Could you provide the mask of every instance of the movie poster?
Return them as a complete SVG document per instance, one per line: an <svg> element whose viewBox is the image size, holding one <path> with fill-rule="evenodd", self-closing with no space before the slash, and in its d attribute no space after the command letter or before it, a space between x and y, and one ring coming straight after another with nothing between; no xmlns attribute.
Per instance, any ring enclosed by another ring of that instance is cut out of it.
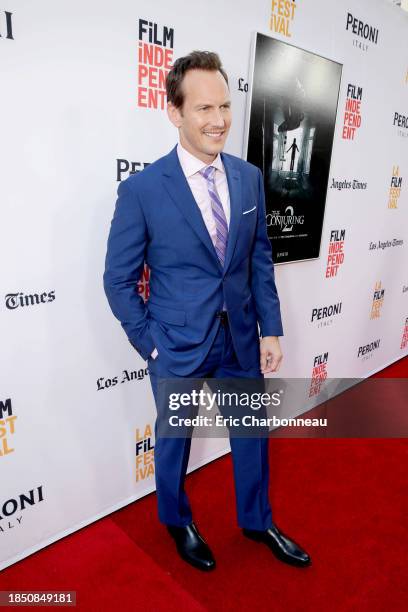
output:
<svg viewBox="0 0 408 612"><path fill-rule="evenodd" d="M342 68L341 64L265 35L257 33L254 47L252 81L246 125L246 159L262 170L264 178L268 234L271 241L274 263L280 263L317 258L319 254L340 84Z"/></svg>

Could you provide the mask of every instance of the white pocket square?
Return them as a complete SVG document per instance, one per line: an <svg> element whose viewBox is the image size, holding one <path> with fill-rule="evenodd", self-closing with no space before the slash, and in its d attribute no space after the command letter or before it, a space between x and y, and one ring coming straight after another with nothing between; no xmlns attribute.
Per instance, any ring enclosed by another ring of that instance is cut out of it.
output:
<svg viewBox="0 0 408 612"><path fill-rule="evenodd" d="M256 210L256 206L254 206L254 207L250 209L243 212L242 214L244 215L249 213L255 210Z"/></svg>

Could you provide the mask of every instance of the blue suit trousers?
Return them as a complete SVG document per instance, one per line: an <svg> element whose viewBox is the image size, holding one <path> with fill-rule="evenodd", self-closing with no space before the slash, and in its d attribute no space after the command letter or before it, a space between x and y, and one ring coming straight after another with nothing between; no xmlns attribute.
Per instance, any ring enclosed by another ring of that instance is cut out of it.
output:
<svg viewBox="0 0 408 612"><path fill-rule="evenodd" d="M156 359L150 358L148 362L151 383L157 410L155 452L155 472L159 519L162 523L177 526L187 526L193 521L191 506L184 488L184 483L190 452L191 438L187 436L178 438L158 437L158 423L160 418L165 418L158 400L158 379L163 378L175 378L174 373L169 373L161 363L159 354ZM272 523L272 514L268 492L269 478L268 437L230 437L230 441L233 463L238 525L243 528L261 530L268 529ZM218 320L218 329L213 343L203 363L188 376L194 378L262 378L259 363L244 371L239 364L234 349L229 325Z"/></svg>

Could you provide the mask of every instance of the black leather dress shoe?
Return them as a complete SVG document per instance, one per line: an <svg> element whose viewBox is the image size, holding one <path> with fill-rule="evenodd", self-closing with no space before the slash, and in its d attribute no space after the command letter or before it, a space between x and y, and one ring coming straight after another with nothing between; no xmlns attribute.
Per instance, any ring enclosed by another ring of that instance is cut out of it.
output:
<svg viewBox="0 0 408 612"><path fill-rule="evenodd" d="M215 560L209 547L199 533L194 523L191 523L189 526L182 527L167 525L167 529L176 542L177 550L182 559L197 568L206 571L211 570L215 568Z"/></svg>
<svg viewBox="0 0 408 612"><path fill-rule="evenodd" d="M264 531L243 529L244 535L252 540L265 543L272 551L278 559L289 564L301 567L305 567L311 564L310 556L297 544L282 533L279 530L274 524L268 529Z"/></svg>

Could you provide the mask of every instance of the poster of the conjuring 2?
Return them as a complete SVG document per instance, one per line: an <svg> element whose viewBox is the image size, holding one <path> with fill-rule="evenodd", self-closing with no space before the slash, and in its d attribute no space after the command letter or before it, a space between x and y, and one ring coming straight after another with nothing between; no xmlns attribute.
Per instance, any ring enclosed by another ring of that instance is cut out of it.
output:
<svg viewBox="0 0 408 612"><path fill-rule="evenodd" d="M244 157L262 170L265 189L267 230L271 241L274 262L279 263L317 258L319 254L337 109L342 69L341 64L265 35L256 33L252 58L252 78L248 101Z"/></svg>

